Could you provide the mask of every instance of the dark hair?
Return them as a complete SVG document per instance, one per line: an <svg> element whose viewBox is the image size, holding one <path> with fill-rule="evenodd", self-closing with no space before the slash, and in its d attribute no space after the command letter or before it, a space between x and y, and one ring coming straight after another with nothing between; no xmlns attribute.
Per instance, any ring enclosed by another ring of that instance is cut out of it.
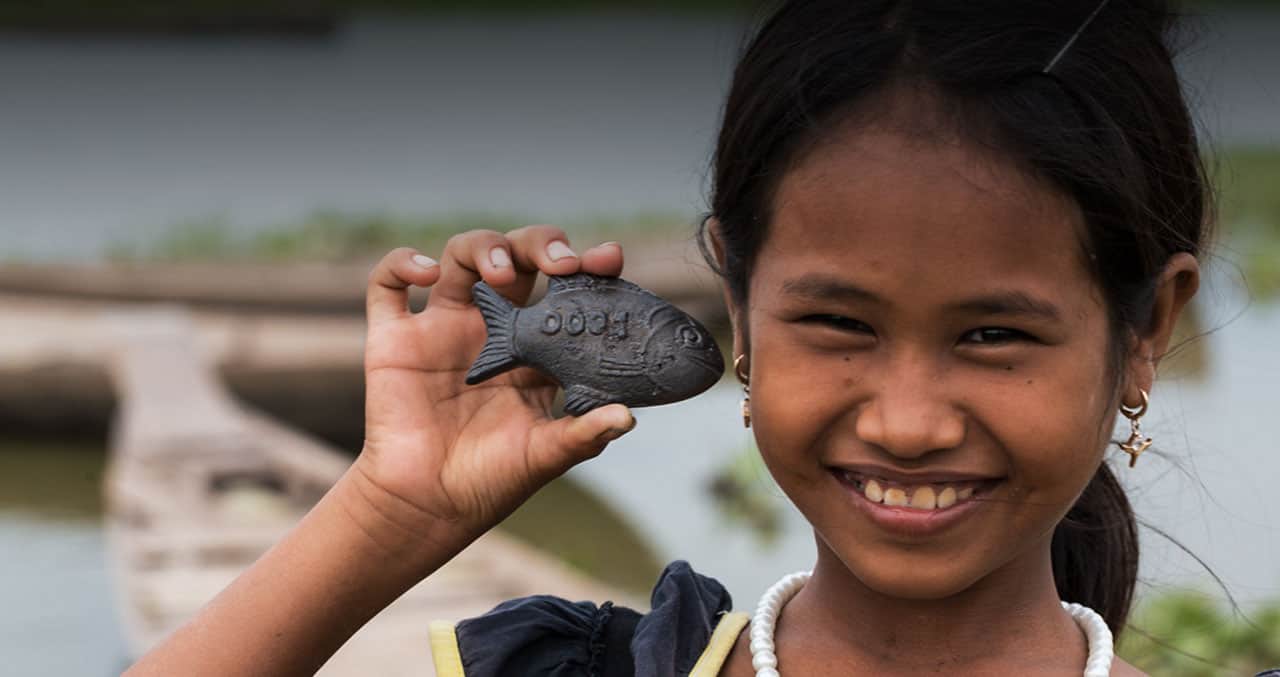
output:
<svg viewBox="0 0 1280 677"><path fill-rule="evenodd" d="M773 195L781 178L827 132L895 83L922 86L947 117L951 130L1015 162L1071 198L1080 208L1087 224L1081 243L1086 264L1105 297L1111 330L1111 363L1116 395L1130 337L1149 332L1155 288L1164 264L1178 251L1199 255L1210 224L1211 196L1190 115L1172 63L1177 18L1166 0L1114 0L1106 5L1048 74L1042 71L1099 4L1096 0L968 0L794 0L782 3L759 30L740 58L725 108L714 161L711 211L722 258L718 265L707 244L707 218L698 234L707 261L724 277L734 303L745 309L750 275L771 217ZM1117 479L1104 462L1055 532L1052 541L1053 572L1061 598L1094 607L1118 634L1129 612L1137 574L1138 549L1135 516Z"/></svg>

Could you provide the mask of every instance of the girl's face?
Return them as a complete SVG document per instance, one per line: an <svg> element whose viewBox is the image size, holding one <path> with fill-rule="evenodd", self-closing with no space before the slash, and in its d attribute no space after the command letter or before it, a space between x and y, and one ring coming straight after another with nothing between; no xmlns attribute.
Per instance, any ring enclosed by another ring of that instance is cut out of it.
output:
<svg viewBox="0 0 1280 677"><path fill-rule="evenodd" d="M1082 218L1074 205L1003 160L957 142L915 140L900 131L848 128L824 140L782 179L775 196L773 219L750 282L748 312L739 315L749 341L752 421L759 447L775 479L818 532L820 550L838 558L864 584L886 595L932 600L964 590L993 572L1018 563L1046 566L1052 532L1096 471L1114 421L1115 379L1108 372L1107 310L1082 261Z"/></svg>

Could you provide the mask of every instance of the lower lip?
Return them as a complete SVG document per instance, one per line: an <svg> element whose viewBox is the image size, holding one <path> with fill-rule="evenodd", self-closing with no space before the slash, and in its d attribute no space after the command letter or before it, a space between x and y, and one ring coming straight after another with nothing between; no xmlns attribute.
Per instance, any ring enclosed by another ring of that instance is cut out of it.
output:
<svg viewBox="0 0 1280 677"><path fill-rule="evenodd" d="M934 536L981 510L986 501L974 499L990 492L994 482L982 486L975 497L958 502L948 508L927 510L885 505L871 501L857 488L840 477L839 472L832 470L833 479L852 497L855 507L869 517L871 521L886 531L899 535L914 538L922 538Z"/></svg>

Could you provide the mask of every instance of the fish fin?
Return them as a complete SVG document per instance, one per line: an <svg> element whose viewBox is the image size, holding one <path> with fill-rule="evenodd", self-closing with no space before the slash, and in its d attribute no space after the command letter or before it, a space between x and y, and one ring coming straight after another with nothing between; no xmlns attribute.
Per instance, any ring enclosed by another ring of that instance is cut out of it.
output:
<svg viewBox="0 0 1280 677"><path fill-rule="evenodd" d="M548 287L547 294L549 295L561 292L589 287L592 283L591 277L587 274L583 273L575 273L575 274L560 276L548 276Z"/></svg>
<svg viewBox="0 0 1280 677"><path fill-rule="evenodd" d="M473 300L483 316L487 333L486 343L467 374L465 381L468 385L474 385L522 364L514 350L514 320L518 311L515 306L486 283L482 281L473 285L472 292Z"/></svg>
<svg viewBox="0 0 1280 677"><path fill-rule="evenodd" d="M561 276L548 276L548 295L567 291L597 287L608 287L642 293L653 296L652 292L622 278L599 276L586 273L576 273L571 275Z"/></svg>
<svg viewBox="0 0 1280 677"><path fill-rule="evenodd" d="M603 405L616 401L614 397L607 393L581 384L569 385L565 390L566 394L564 406L565 412L571 415L578 416Z"/></svg>
<svg viewBox="0 0 1280 677"><path fill-rule="evenodd" d="M627 280L616 278L609 278L611 285L617 288L644 294L650 296L657 297L653 292Z"/></svg>

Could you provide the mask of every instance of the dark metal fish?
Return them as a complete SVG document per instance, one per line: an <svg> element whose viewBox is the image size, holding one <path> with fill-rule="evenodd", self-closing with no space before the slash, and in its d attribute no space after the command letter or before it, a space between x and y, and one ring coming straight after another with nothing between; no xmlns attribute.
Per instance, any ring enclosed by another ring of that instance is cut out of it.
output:
<svg viewBox="0 0 1280 677"><path fill-rule="evenodd" d="M664 404L686 399L705 391L722 376L725 364L713 337L700 323L651 292L623 279L581 273L567 276L550 276L547 295L534 306L519 308L482 281L473 285L473 297L485 320L488 340L466 376L466 383L475 384L521 365L532 366L557 380L566 389L565 411L575 416L612 402L635 407Z"/></svg>

